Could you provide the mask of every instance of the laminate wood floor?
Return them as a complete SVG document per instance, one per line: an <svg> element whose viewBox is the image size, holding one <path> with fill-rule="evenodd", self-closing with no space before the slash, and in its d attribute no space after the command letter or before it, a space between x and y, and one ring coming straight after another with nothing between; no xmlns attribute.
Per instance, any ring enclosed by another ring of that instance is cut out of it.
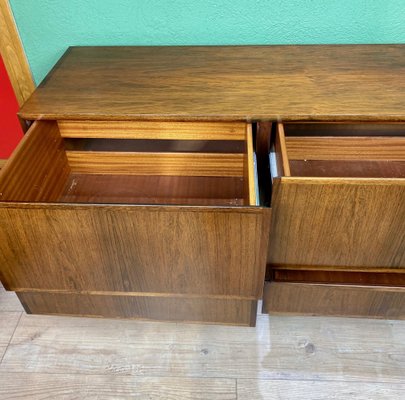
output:
<svg viewBox="0 0 405 400"><path fill-rule="evenodd" d="M405 321L391 321L358 319L259 315L257 327L252 328L104 319L39 316L25 315L15 295L0 288L0 399L194 399L286 400L361 399L405 399Z"/></svg>

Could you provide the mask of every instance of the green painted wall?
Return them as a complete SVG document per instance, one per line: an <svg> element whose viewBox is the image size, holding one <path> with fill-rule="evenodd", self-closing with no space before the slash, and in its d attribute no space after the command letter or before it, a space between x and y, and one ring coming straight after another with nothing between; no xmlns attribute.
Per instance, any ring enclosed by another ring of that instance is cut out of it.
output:
<svg viewBox="0 0 405 400"><path fill-rule="evenodd" d="M306 44L339 43L405 43L405 0L219 0L10 0L12 8L35 80L38 84L69 45L172 45L195 44Z"/></svg>

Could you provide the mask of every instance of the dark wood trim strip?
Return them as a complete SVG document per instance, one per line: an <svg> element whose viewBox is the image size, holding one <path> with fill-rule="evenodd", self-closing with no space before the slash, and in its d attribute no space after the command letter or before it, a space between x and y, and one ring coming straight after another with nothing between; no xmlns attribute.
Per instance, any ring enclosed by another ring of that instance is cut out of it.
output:
<svg viewBox="0 0 405 400"><path fill-rule="evenodd" d="M300 270L273 270L272 279L277 282L291 282L314 283L322 283L341 284L354 285L389 286L405 287L405 273L391 272L368 272L364 271L360 272L346 271L340 271Z"/></svg>
<svg viewBox="0 0 405 400"><path fill-rule="evenodd" d="M308 271L333 271L356 272L381 273L392 273L405 274L405 268L380 267L358 266L355 267L351 266L343 266L335 265L337 266L327 265L321 265L323 266L315 265L313 266L309 265L287 264L270 264L266 267L274 271L279 270L288 270L297 271L301 270Z"/></svg>
<svg viewBox="0 0 405 400"><path fill-rule="evenodd" d="M189 293L185 294L181 293L164 293L142 292L105 291L79 291L69 290L47 289L24 288L13 287L6 289L17 293L38 293L61 294L100 296L137 297L144 297L189 298L208 298L222 300L220 299L239 300L257 300L258 297L254 296L217 295L205 294L195 294Z"/></svg>

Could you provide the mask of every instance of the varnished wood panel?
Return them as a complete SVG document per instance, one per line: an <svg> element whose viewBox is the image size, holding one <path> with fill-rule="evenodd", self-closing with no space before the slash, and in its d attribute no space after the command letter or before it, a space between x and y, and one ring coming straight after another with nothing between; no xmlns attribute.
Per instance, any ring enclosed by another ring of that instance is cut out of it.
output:
<svg viewBox="0 0 405 400"><path fill-rule="evenodd" d="M72 172L82 174L113 174L136 175L169 175L184 176L231 176L242 177L244 174L244 163L246 157L242 154L221 154L199 153L141 153L107 152L67 151L66 154Z"/></svg>
<svg viewBox="0 0 405 400"><path fill-rule="evenodd" d="M70 171L62 141L56 123L48 121L37 121L32 126L19 144L8 162L0 172L0 201L57 201L64 187Z"/></svg>
<svg viewBox="0 0 405 400"><path fill-rule="evenodd" d="M8 75L18 102L20 106L27 100L34 90L35 87L30 70L13 16L13 14L8 0L0 0L0 52L7 70Z"/></svg>
<svg viewBox="0 0 405 400"><path fill-rule="evenodd" d="M405 161L405 134L404 137L287 137L285 138L286 146L289 160L380 160Z"/></svg>
<svg viewBox="0 0 405 400"><path fill-rule="evenodd" d="M253 146L253 137L251 124L247 125L246 134L247 151L245 155L244 164L244 179L246 183L246 192L248 200L248 204L252 206L256 205L257 200L256 191L256 183L255 176L256 176L254 155Z"/></svg>
<svg viewBox="0 0 405 400"><path fill-rule="evenodd" d="M114 47L71 47L21 110L21 116L28 119L44 118L49 119L123 119L230 120L360 120L405 120L405 80L398 77L405 76L405 45L318 45L314 46L226 46Z"/></svg>
<svg viewBox="0 0 405 400"><path fill-rule="evenodd" d="M348 177L369 178L405 178L405 161L371 161L361 160L362 161L347 160L289 160L290 168L292 176L303 177L329 177L344 178Z"/></svg>
<svg viewBox="0 0 405 400"><path fill-rule="evenodd" d="M343 121L336 123L335 118L331 118L330 121L316 122L303 121L295 122L290 122L284 125L284 129L287 136L294 136L298 137L303 136L312 136L347 137L355 136L372 137L378 137L385 136L392 137L405 136L405 124L398 122L383 122L376 120L366 123L358 121Z"/></svg>
<svg viewBox="0 0 405 400"><path fill-rule="evenodd" d="M263 307L264 312L273 313L288 313L301 314L346 316L376 318L397 319L405 319L405 288L358 286L324 284L290 283L273 282L271 283L266 283L264 292Z"/></svg>
<svg viewBox="0 0 405 400"><path fill-rule="evenodd" d="M245 187L245 179L237 177L200 177L178 176L154 176L120 175L71 174L59 201L67 203L110 203L133 204L159 204L206 205L221 206L249 205L244 193Z"/></svg>
<svg viewBox="0 0 405 400"><path fill-rule="evenodd" d="M289 176L291 175L290 170L289 159L287 153L286 145L285 140L284 127L282 123L276 123L274 130L274 137L272 151L270 155L273 160L274 165L271 172L273 178L276 177Z"/></svg>
<svg viewBox="0 0 405 400"><path fill-rule="evenodd" d="M0 159L0 169L2 169L6 163L8 161L5 159Z"/></svg>
<svg viewBox="0 0 405 400"><path fill-rule="evenodd" d="M274 180L272 229L268 257L269 264L277 265L338 266L350 268L356 267L371 268L405 268L405 200L405 179L371 179L283 178Z"/></svg>
<svg viewBox="0 0 405 400"><path fill-rule="evenodd" d="M260 298L264 279L265 261L269 232L270 210L253 207L233 208L158 206L45 205L32 205L0 204L0 263L2 267L3 283L11 289L53 289L83 291L120 291L127 292L204 294L232 296L251 299Z"/></svg>
<svg viewBox="0 0 405 400"><path fill-rule="evenodd" d="M109 139L104 138L100 139L96 138L64 138L64 143L66 150L72 151L76 150L81 151L102 151L125 152L160 152L183 153L246 153L246 140L181 140L169 139L165 140L143 139Z"/></svg>
<svg viewBox="0 0 405 400"><path fill-rule="evenodd" d="M242 122L177 122L173 121L169 122L153 121L57 121L62 137L79 138L104 138L137 139L162 139L167 140L171 139L182 140L246 140L246 124Z"/></svg>
<svg viewBox="0 0 405 400"><path fill-rule="evenodd" d="M214 323L245 325L255 325L256 317L257 301L232 299L175 297L143 296L119 296L61 293L37 292L20 292L16 294L29 312L35 314L53 314L118 318L136 318L166 321L178 321Z"/></svg>
<svg viewBox="0 0 405 400"><path fill-rule="evenodd" d="M366 285L376 286L381 285L399 287L405 287L405 270L403 270L392 272L381 272L377 270L372 270L368 272L360 271L342 271L314 269L309 270L305 269L285 269L272 268L271 275L271 280L279 282L296 282L319 283L349 284Z"/></svg>

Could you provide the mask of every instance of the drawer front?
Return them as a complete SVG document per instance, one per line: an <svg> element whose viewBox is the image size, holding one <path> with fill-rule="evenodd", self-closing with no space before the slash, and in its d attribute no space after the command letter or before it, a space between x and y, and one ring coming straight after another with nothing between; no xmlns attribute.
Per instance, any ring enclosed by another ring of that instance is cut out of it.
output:
<svg viewBox="0 0 405 400"><path fill-rule="evenodd" d="M156 206L44 205L3 205L0 209L0 261L3 284L11 290L37 289L66 291L176 293L203 295L235 296L254 299L261 296L269 231L270 210L258 208L235 208Z"/></svg>
<svg viewBox="0 0 405 400"><path fill-rule="evenodd" d="M0 175L0 275L6 288L18 291L32 290L77 293L140 293L152 296L160 294L185 294L197 296L232 297L252 300L261 297L270 225L270 210L256 206L256 192L251 127L243 123L201 123L71 122L39 121L34 124Z"/></svg>
<svg viewBox="0 0 405 400"><path fill-rule="evenodd" d="M265 285L263 303L263 311L272 314L286 314L291 313L295 314L312 315L344 316L395 319L405 319L405 288L378 287L364 286L310 284L302 283L290 283L272 282Z"/></svg>
<svg viewBox="0 0 405 400"><path fill-rule="evenodd" d="M326 180L314 179L282 178L274 181L273 200L272 204L273 214L271 240L268 257L270 264L279 265L302 266L344 267L348 269L379 268L405 268L405 181L370 181L354 179L330 179Z"/></svg>
<svg viewBox="0 0 405 400"><path fill-rule="evenodd" d="M272 205L273 213L268 262L274 269L283 268L297 271L314 268L319 270L384 271L393 269L399 271L405 267L405 124L369 124L297 123L284 125L280 123L274 135L275 144L270 155L273 160L273 188Z"/></svg>

